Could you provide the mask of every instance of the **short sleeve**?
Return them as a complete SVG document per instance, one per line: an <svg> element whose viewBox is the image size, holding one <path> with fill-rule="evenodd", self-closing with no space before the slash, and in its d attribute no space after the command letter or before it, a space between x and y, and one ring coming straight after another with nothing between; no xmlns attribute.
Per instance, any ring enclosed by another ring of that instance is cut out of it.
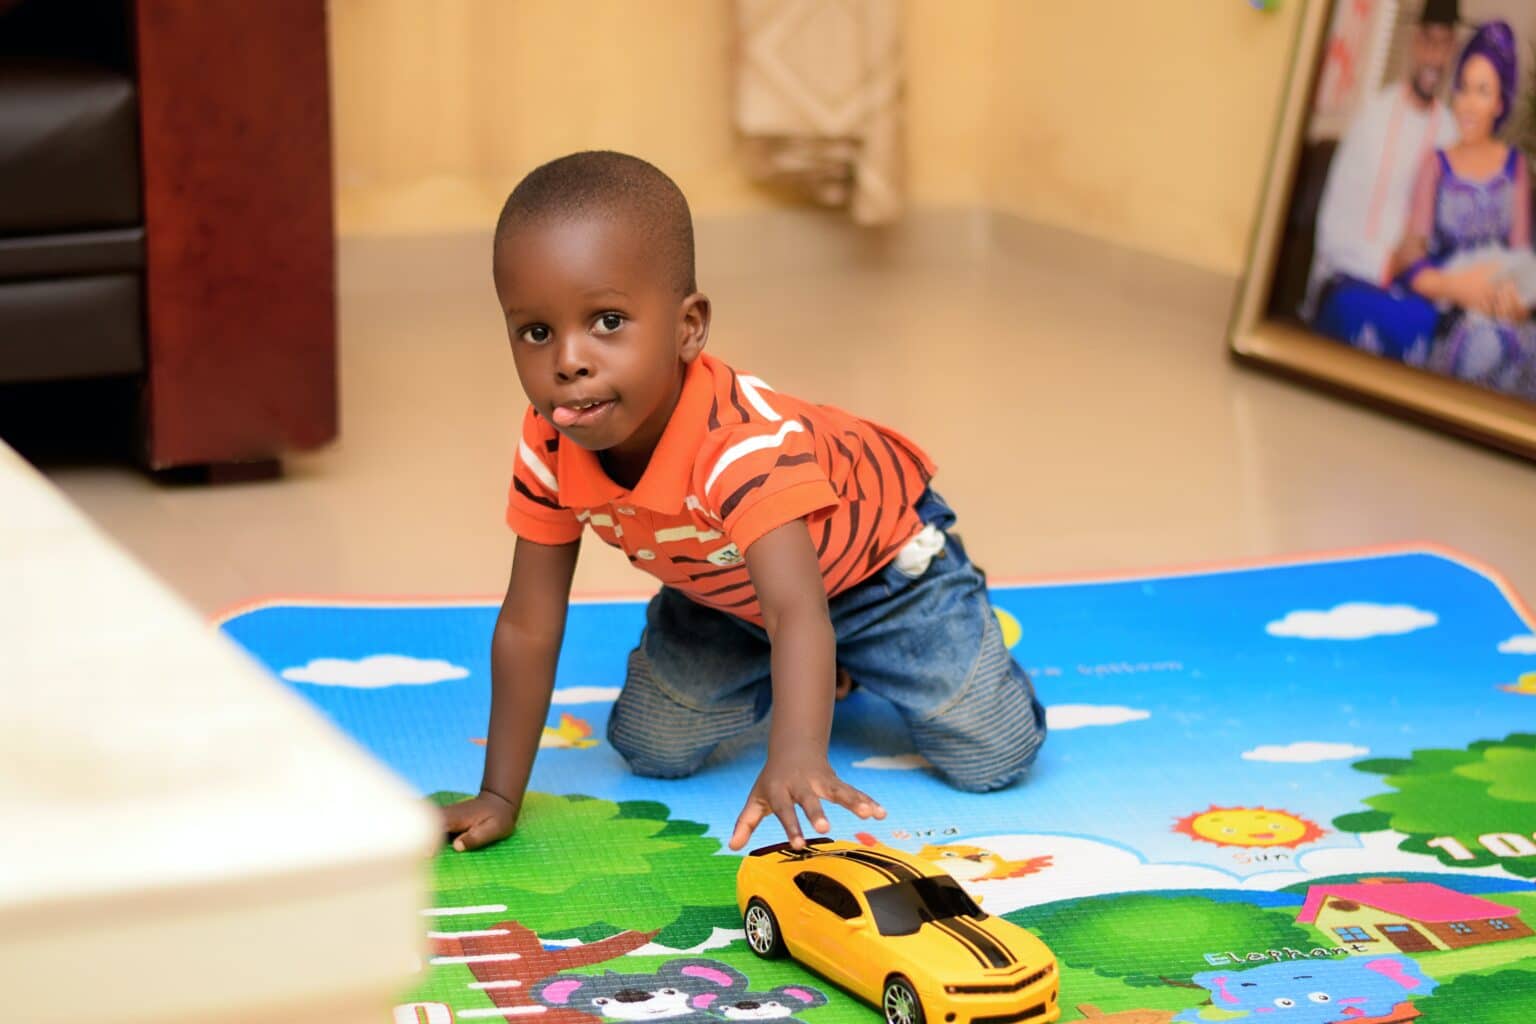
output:
<svg viewBox="0 0 1536 1024"><path fill-rule="evenodd" d="M515 458L505 520L519 538L547 545L567 544L579 539L584 529L574 510L562 506L558 501L559 487L555 472L559 434L530 407L525 415Z"/></svg>
<svg viewBox="0 0 1536 1024"><path fill-rule="evenodd" d="M714 431L706 437L695 465L694 488L707 508L723 525L723 531L743 553L765 534L797 519L812 518L836 508L841 501L817 455L815 439L799 419L788 419L771 422L758 422Z"/></svg>

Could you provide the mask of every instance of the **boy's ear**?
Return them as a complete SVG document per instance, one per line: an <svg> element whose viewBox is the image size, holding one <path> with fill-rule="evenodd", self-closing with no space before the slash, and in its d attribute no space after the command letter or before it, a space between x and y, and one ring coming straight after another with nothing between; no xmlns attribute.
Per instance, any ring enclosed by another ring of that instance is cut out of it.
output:
<svg viewBox="0 0 1536 1024"><path fill-rule="evenodd" d="M709 298L701 293L695 292L684 298L681 310L679 338L679 357L685 363L691 363L702 351L706 346L711 316L711 306Z"/></svg>

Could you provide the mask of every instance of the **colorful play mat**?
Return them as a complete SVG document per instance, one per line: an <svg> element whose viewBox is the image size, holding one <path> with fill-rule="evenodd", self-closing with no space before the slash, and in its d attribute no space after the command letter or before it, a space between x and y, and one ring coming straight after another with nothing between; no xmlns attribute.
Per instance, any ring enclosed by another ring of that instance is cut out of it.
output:
<svg viewBox="0 0 1536 1024"><path fill-rule="evenodd" d="M997 586L993 594L1007 637L1047 706L1050 736L1028 780L1007 791L979 795L953 791L929 773L890 706L859 690L838 706L831 755L836 770L890 808L882 823L834 814L834 835L882 842L941 864L993 913L1033 930L1059 957L1062 1018L1129 1024L1250 1019L1265 1024L1518 1024L1536 1019L1536 631L1516 596L1490 571L1442 549L1415 548L1161 574ZM486 852L440 854L435 865L436 908L421 916L433 953L395 1011L395 1024L534 1018L558 1024L661 1020L674 1024L773 1019L818 1024L877 1021L877 1012L791 961L759 961L745 945L735 901L736 857L722 845L762 760L761 734L722 747L695 778L667 782L634 777L604 740L606 719L643 621L642 601L573 603L545 740L517 835ZM484 751L494 601L301 599L262 601L223 620L223 630L427 798L443 801L477 790ZM755 838L765 844L784 838L770 819Z"/></svg>

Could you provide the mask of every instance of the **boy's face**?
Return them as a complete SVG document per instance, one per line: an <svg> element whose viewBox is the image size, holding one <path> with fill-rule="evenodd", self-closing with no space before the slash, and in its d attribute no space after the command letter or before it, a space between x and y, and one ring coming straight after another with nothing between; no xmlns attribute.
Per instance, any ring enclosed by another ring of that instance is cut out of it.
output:
<svg viewBox="0 0 1536 1024"><path fill-rule="evenodd" d="M660 438L679 395L685 366L704 349L709 321L709 302L702 294L680 295L665 265L639 233L619 218L576 217L522 225L501 241L494 258L494 279L521 384L531 404L565 436L588 450L606 452L642 470Z"/></svg>

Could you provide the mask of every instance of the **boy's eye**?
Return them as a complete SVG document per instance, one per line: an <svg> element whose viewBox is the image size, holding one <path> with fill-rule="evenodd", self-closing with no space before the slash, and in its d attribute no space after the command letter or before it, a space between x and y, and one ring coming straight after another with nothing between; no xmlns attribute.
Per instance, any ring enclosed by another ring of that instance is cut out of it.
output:
<svg viewBox="0 0 1536 1024"><path fill-rule="evenodd" d="M537 324L525 328L518 334L522 340L535 344L543 344L551 339L551 331L546 325Z"/></svg>
<svg viewBox="0 0 1536 1024"><path fill-rule="evenodd" d="M605 334L617 331L623 325L625 317L616 313L605 313L598 317L594 327L596 333Z"/></svg>

